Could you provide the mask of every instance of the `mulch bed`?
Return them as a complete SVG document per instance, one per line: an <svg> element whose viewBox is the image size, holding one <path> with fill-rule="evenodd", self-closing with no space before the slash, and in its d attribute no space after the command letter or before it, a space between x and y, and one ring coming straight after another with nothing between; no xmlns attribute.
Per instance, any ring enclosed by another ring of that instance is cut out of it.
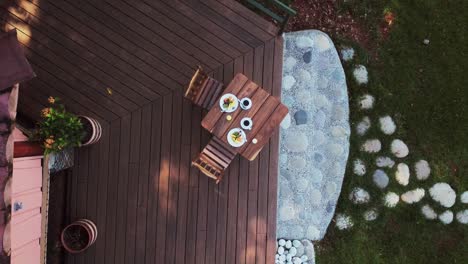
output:
<svg viewBox="0 0 468 264"><path fill-rule="evenodd" d="M294 31L310 29L318 29L330 35L334 38L346 39L357 43L366 48L370 48L371 44L368 30L355 19L350 11L339 10L338 5L342 0L296 0L292 6L297 11L297 15L291 18L285 31Z"/></svg>

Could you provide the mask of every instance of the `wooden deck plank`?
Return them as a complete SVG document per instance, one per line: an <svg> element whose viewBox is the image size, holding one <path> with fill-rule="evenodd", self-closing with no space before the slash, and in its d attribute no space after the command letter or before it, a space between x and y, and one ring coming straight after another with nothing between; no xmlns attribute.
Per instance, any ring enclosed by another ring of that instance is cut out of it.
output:
<svg viewBox="0 0 468 264"><path fill-rule="evenodd" d="M125 239L126 239L125 252L125 263L133 263L135 259L136 233L136 220L137 214L138 192L138 176L141 171L140 170L139 161L140 157L142 118L142 110L140 110L133 112L131 118L131 129L129 159L129 169L127 191L127 212L126 217L127 217L125 230L126 234Z"/></svg>
<svg viewBox="0 0 468 264"><path fill-rule="evenodd" d="M121 136L119 142L120 148L118 169L118 173L116 176L118 180L118 187L117 204L121 205L117 211L115 216L116 220L116 227L114 231L116 233L115 240L115 248L108 247L105 249L109 251L106 252L107 258L105 263L124 263L125 259L126 238L126 234L125 230L126 226L127 202L128 191L127 190L129 178L129 166L131 138L131 114L130 114L121 118L120 126ZM107 253L114 251L114 255L107 255ZM113 215L108 217L114 217Z"/></svg>
<svg viewBox="0 0 468 264"><path fill-rule="evenodd" d="M96 223L97 219L97 209L98 211L96 200L97 202L98 184L98 177L91 177L88 181L87 203L86 208L87 211L86 218ZM89 163L88 174L95 174L99 169L100 162L99 157L101 150L99 144L95 144L90 147L90 156ZM85 262L91 263L94 262L94 258L96 253L96 247L94 246L88 249L85 256Z"/></svg>
<svg viewBox="0 0 468 264"><path fill-rule="evenodd" d="M173 8L169 6L167 2L163 1L152 1L144 0L147 4L152 6L156 9L165 14L171 19L172 19L178 24L190 31L185 34L194 34L186 39L190 39L195 36L200 38L201 40L211 44L215 48L229 56L233 59L241 55L241 54L232 43L224 40L218 36L214 33L205 29L198 24L193 22L187 17ZM176 2L175 0L170 2ZM177 4L181 2L177 2Z"/></svg>
<svg viewBox="0 0 468 264"><path fill-rule="evenodd" d="M152 121L152 109L151 104L148 104L142 108L142 126L140 136L140 157L139 161L140 165L140 172L138 176L138 188L137 211L136 234L136 242L135 263L145 263L146 243L147 222L148 206L148 192L150 161Z"/></svg>
<svg viewBox="0 0 468 264"><path fill-rule="evenodd" d="M165 3L173 8L179 12L184 16L190 19L196 24L200 25L204 30L211 32L216 35L220 37L225 41L232 44L237 49L242 52L248 52L251 48L241 37L225 29L221 26L202 16L198 13L193 11L191 7L184 3L180 1L166 1Z"/></svg>
<svg viewBox="0 0 468 264"><path fill-rule="evenodd" d="M110 50L112 53L117 54L136 67L143 70L148 74L155 76L157 76L159 81L168 87L172 87L175 83L163 74L150 65L155 64L164 69L166 66L156 59L143 49L139 48L128 40L108 28L107 25L116 25L116 21L110 20L102 22L97 20L64 1L53 1L49 2L40 0L40 8L49 10L59 17L62 20L84 35L98 41L101 45L105 45L106 49ZM168 73L177 73L172 70L167 70ZM168 92L164 90L160 92L163 94ZM73 16L68 15L73 13Z"/></svg>
<svg viewBox="0 0 468 264"><path fill-rule="evenodd" d="M183 100L182 115L182 126L180 158L179 184L179 188L177 204L177 220L176 246L177 252L175 255L175 263L179 263L181 264L185 263L187 230L187 226L190 221L187 217L188 215L188 211L190 180L191 148L191 134L192 126L191 122L192 108L191 102L187 100Z"/></svg>
<svg viewBox="0 0 468 264"><path fill-rule="evenodd" d="M156 245L155 250L156 258L160 260L164 259L165 255L166 229L168 209L169 184L171 151L172 129L172 115L173 109L172 105L173 97L174 96L170 95L163 98L163 104L162 138L163 139L161 146L161 160L159 176L158 189L157 231L156 236Z"/></svg>
<svg viewBox="0 0 468 264"><path fill-rule="evenodd" d="M113 100L117 99L122 101L122 95L127 96L131 103L124 100L121 104L127 105L128 109L135 109L137 104L148 103L146 99L141 100L141 94L139 94L112 76L91 64L75 53L65 48L61 43L54 41L40 31L29 25L33 23L25 24L25 20L33 20L31 15L23 17L22 19L15 14L10 15L9 23L18 30L18 34L23 34L18 38L22 39L24 44L32 48L36 48L41 51L47 47L47 49L59 54L68 62L73 62L73 66L77 67L80 71L84 71L82 75L88 75L93 76L87 78L94 78L105 83L101 90L107 95L106 87L111 87L114 92ZM157 94L150 91L143 94L149 97L148 99L157 99ZM76 74L80 74L78 70Z"/></svg>
<svg viewBox="0 0 468 264"><path fill-rule="evenodd" d="M153 32L157 35L162 37L159 41L163 44L168 44L163 48L169 51L174 50L173 56L184 56L181 60L189 62L195 60L203 65L208 69L212 69L211 66L219 63L216 59L209 56L197 47L193 46L185 40L179 37L173 33L140 12L139 12L132 7L138 3L133 3L133 5L124 5L125 1L115 0L105 0L107 1L123 11L129 16L136 18L144 24L149 26ZM187 49L191 51L191 54L186 53Z"/></svg>
<svg viewBox="0 0 468 264"><path fill-rule="evenodd" d="M272 23L266 20L262 17L257 14L253 11L249 9L246 9L241 3L237 1L225 0L218 0L216 1L220 2L231 9L232 10L248 20L252 23L258 26L262 29L268 33L273 36L276 36L278 32L278 27L277 27Z"/></svg>
<svg viewBox="0 0 468 264"><path fill-rule="evenodd" d="M93 64L100 69L126 83L136 91L147 97L151 97L148 93L154 93L150 91L145 87L152 87L156 82L135 68L97 44L74 30L74 29L61 22L51 15L47 14L31 3L26 1L20 1L15 8L10 8L10 11L24 20L31 31L35 30L39 30L55 41L59 43L85 60ZM27 15L26 18L19 14ZM36 38L37 34L33 36Z"/></svg>
<svg viewBox="0 0 468 264"><path fill-rule="evenodd" d="M156 242L157 221L158 199L158 192L159 176L161 159L162 129L162 99L158 100L151 104L152 111L151 132L150 165L148 191L148 213L146 227L146 246L145 263L154 263L156 258L155 252Z"/></svg>
<svg viewBox="0 0 468 264"><path fill-rule="evenodd" d="M142 26L119 10L110 5L100 1L90 4L85 0L80 0L78 1L72 1L69 3L78 7L98 21L105 23L107 27L111 29L122 38L132 46L130 47L140 47L144 50L140 51L142 55L147 55L152 60L147 62L157 70L176 81L181 81L182 76L172 71L176 66L180 70L184 69L183 73L188 74L191 67L182 61L170 55L168 52L156 45L159 39L149 40L143 36L151 31L146 31Z"/></svg>
<svg viewBox="0 0 468 264"><path fill-rule="evenodd" d="M205 5L214 10L220 14L224 15L228 20L240 27L251 34L251 35L256 37L263 41L271 39L274 36L263 29L262 29L261 25L256 24L251 22L244 17L234 11L221 3L217 0L201 0Z"/></svg>
<svg viewBox="0 0 468 264"><path fill-rule="evenodd" d="M226 30L230 31L234 33L238 36L251 47L256 47L262 44L262 40L252 35L247 31L234 23L227 18L224 14L220 14L203 4L198 0L183 0L183 2L190 6L194 10L196 10L199 14L212 21L216 24L223 27Z"/></svg>

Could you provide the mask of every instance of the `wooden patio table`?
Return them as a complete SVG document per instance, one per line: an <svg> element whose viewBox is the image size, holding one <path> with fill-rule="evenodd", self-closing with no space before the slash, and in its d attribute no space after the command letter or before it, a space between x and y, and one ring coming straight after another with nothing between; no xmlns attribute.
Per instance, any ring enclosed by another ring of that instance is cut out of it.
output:
<svg viewBox="0 0 468 264"><path fill-rule="evenodd" d="M223 92L215 104L207 114L202 121L202 126L216 137L220 139L229 146L237 153L251 161L255 159L261 150L273 134L289 111L287 107L281 103L279 99L273 96L242 74L238 73ZM228 93L234 94L239 100L246 97L252 99L252 105L250 109L244 110L239 106L235 111L230 113L222 112L218 102L222 95ZM251 130L243 129L246 134L247 142L240 147L234 147L229 144L227 140L227 135L230 130L234 128L241 128L240 122L244 117L248 117L252 119L253 125ZM229 122L226 118L229 114L232 118ZM256 139L256 144L252 141Z"/></svg>

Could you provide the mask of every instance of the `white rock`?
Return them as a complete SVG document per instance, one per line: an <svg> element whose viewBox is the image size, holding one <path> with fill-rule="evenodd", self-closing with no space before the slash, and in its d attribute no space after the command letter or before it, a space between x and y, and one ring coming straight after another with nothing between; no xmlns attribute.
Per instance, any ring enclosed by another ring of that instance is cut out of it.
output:
<svg viewBox="0 0 468 264"><path fill-rule="evenodd" d="M373 221L378 218L378 213L376 209L371 209L366 211L365 211L363 215L364 219L367 221Z"/></svg>
<svg viewBox="0 0 468 264"><path fill-rule="evenodd" d="M384 205L387 207L391 208L395 207L398 203L400 198L399 199L399 195L393 192L388 192L384 197Z"/></svg>
<svg viewBox="0 0 468 264"><path fill-rule="evenodd" d="M366 84L368 83L368 73L366 67L362 65L356 65L355 69L353 71L353 75L356 81L359 85Z"/></svg>
<svg viewBox="0 0 468 264"><path fill-rule="evenodd" d="M353 165L354 163L354 166L353 171L355 175L361 176L365 175L366 171L366 167L364 163L361 159L355 159Z"/></svg>
<svg viewBox="0 0 468 264"><path fill-rule="evenodd" d="M278 241L278 245L281 246L285 246L286 242L284 239L279 239Z"/></svg>
<svg viewBox="0 0 468 264"><path fill-rule="evenodd" d="M284 253L284 248L285 247L281 246L277 248L279 249L277 251L281 258L281 254L282 256Z"/></svg>
<svg viewBox="0 0 468 264"><path fill-rule="evenodd" d="M356 125L356 130L357 134L361 136L365 134L370 127L371 126L371 122L369 117L368 116L364 116L361 121Z"/></svg>
<svg viewBox="0 0 468 264"><path fill-rule="evenodd" d="M286 249L290 249L292 247L292 243L291 240L287 240L285 246Z"/></svg>
<svg viewBox="0 0 468 264"><path fill-rule="evenodd" d="M407 186L409 182L410 172L409 168L405 163L401 163L397 165L397 170L395 173L395 177L398 183L404 186Z"/></svg>
<svg viewBox="0 0 468 264"><path fill-rule="evenodd" d="M355 187L351 192L349 195L349 199L355 204L364 204L369 202L370 198L370 194L365 190L361 188L357 187Z"/></svg>
<svg viewBox="0 0 468 264"><path fill-rule="evenodd" d="M331 48L331 44L328 38L324 35L317 35L315 38L315 45L318 51L321 52L325 51Z"/></svg>
<svg viewBox="0 0 468 264"><path fill-rule="evenodd" d="M288 133L285 140L285 145L288 150L294 152L302 152L306 150L308 146L308 139L306 135L304 133L300 132L295 132L297 133Z"/></svg>
<svg viewBox="0 0 468 264"><path fill-rule="evenodd" d="M394 133L396 129L396 126L393 120L389 115L382 117L379 118L380 127L383 133L387 135L390 135Z"/></svg>
<svg viewBox="0 0 468 264"><path fill-rule="evenodd" d="M303 244L298 240L293 240L292 243L293 247L297 248L301 246Z"/></svg>
<svg viewBox="0 0 468 264"><path fill-rule="evenodd" d="M362 96L359 101L359 106L361 109L366 110L373 108L374 102L375 102L375 98L372 95L366 94Z"/></svg>
<svg viewBox="0 0 468 264"><path fill-rule="evenodd" d="M376 166L383 168L382 167L392 168L395 164L395 163L391 158L387 157L379 156L376 160Z"/></svg>
<svg viewBox="0 0 468 264"><path fill-rule="evenodd" d="M293 57L288 57L284 62L284 66L287 71L289 71L293 69L297 62L297 60Z"/></svg>
<svg viewBox="0 0 468 264"><path fill-rule="evenodd" d="M439 215L439 220L444 224L449 224L453 221L454 215L452 211L448 210L446 210L446 211Z"/></svg>
<svg viewBox="0 0 468 264"><path fill-rule="evenodd" d="M297 249L293 246L292 246L289 251L289 254L292 256L296 256L297 252Z"/></svg>
<svg viewBox="0 0 468 264"><path fill-rule="evenodd" d="M419 180L425 180L429 177L431 170L429 164L426 160L419 160L419 161L415 163L414 168L415 166L416 178Z"/></svg>
<svg viewBox="0 0 468 264"><path fill-rule="evenodd" d="M297 73L298 80L304 84L310 82L311 78L311 74L306 70L302 69L300 69Z"/></svg>
<svg viewBox="0 0 468 264"><path fill-rule="evenodd" d="M293 76L289 75L288 75L283 78L283 89L286 90L290 90L296 82L295 78Z"/></svg>
<svg viewBox="0 0 468 264"><path fill-rule="evenodd" d="M311 204L316 206L321 204L321 202L322 196L320 191L316 189L314 189L310 191L310 194Z"/></svg>
<svg viewBox="0 0 468 264"><path fill-rule="evenodd" d="M291 261L293 257L292 255L288 253L287 255L286 253L286 261Z"/></svg>
<svg viewBox="0 0 468 264"><path fill-rule="evenodd" d="M430 42L430 40L428 39L424 39L423 42L423 44L428 45Z"/></svg>
<svg viewBox="0 0 468 264"><path fill-rule="evenodd" d="M315 226L314 225L310 225L307 229L307 233L306 234L308 238L312 240L316 240L320 239L320 233L319 229Z"/></svg>
<svg viewBox="0 0 468 264"><path fill-rule="evenodd" d="M278 217L281 221L288 221L293 219L296 217L296 213L294 208L292 206L288 205L287 205L279 208Z"/></svg>
<svg viewBox="0 0 468 264"><path fill-rule="evenodd" d="M467 204L468 202L468 191L463 192L460 196L460 199L461 203Z"/></svg>
<svg viewBox="0 0 468 264"><path fill-rule="evenodd" d="M380 140L376 139L368 139L370 140L366 140L361 147L361 150L370 153L375 153L380 151L381 149L381 144Z"/></svg>
<svg viewBox="0 0 468 264"><path fill-rule="evenodd" d="M299 156L295 156L289 159L289 168L292 169L297 170L301 170L305 168L306 164L306 160L303 158Z"/></svg>
<svg viewBox="0 0 468 264"><path fill-rule="evenodd" d="M396 139L392 141L391 146L391 151L395 156L399 158L403 158L407 156L409 154L409 150L407 146L403 141L399 139Z"/></svg>
<svg viewBox="0 0 468 264"><path fill-rule="evenodd" d="M468 224L468 209L464 209L466 210L461 211L456 214L456 217L458 221L459 222L463 224Z"/></svg>
<svg viewBox="0 0 468 264"><path fill-rule="evenodd" d="M443 206L448 208L454 205L456 200L456 194L449 184L445 183L435 183L429 190L430 195L434 200L438 202Z"/></svg>
<svg viewBox="0 0 468 264"><path fill-rule="evenodd" d="M301 241L304 246L304 251L309 260L314 260L315 258L315 252L314 247L311 241L307 240L303 240Z"/></svg>
<svg viewBox="0 0 468 264"><path fill-rule="evenodd" d="M301 260L304 262L308 260L308 259L307 255L303 255L302 257L301 255Z"/></svg>
<svg viewBox="0 0 468 264"><path fill-rule="evenodd" d="M355 52L353 48L347 47L341 50L341 56L344 61L351 61L349 60L353 59L354 55Z"/></svg>
<svg viewBox="0 0 468 264"><path fill-rule="evenodd" d="M301 264L302 262L301 258L297 257L294 257L293 260L293 264Z"/></svg>
<svg viewBox="0 0 468 264"><path fill-rule="evenodd" d="M354 224L350 216L343 214L337 214L336 218L335 219L336 223L336 227L340 230L345 230L351 228Z"/></svg>
<svg viewBox="0 0 468 264"><path fill-rule="evenodd" d="M280 263L284 263L286 260L286 255L280 255L279 259Z"/></svg>
<svg viewBox="0 0 468 264"><path fill-rule="evenodd" d="M378 188L383 189L387 187L389 183L389 179L388 175L382 170L378 169L374 172L373 177L373 181Z"/></svg>
<svg viewBox="0 0 468 264"><path fill-rule="evenodd" d="M302 49L309 48L313 47L314 43L314 42L311 38L307 37L304 37L302 36L298 38L297 37L296 44L297 47Z"/></svg>
<svg viewBox="0 0 468 264"><path fill-rule="evenodd" d="M421 212L425 218L429 220L433 220L437 218L437 214L432 207L427 204L425 204L425 205L421 207Z"/></svg>
<svg viewBox="0 0 468 264"><path fill-rule="evenodd" d="M406 192L401 195L401 200L406 203L411 204L419 202L425 195L425 190L421 188L419 188L409 191Z"/></svg>
<svg viewBox="0 0 468 264"><path fill-rule="evenodd" d="M345 137L349 135L348 131L343 127L341 126L334 126L332 129L332 134L333 136L338 138Z"/></svg>
<svg viewBox="0 0 468 264"><path fill-rule="evenodd" d="M296 255L300 256L304 254L305 249L303 245L302 246L302 242L300 246L296 247L297 251L297 254Z"/></svg>
<svg viewBox="0 0 468 264"><path fill-rule="evenodd" d="M331 182L331 181L327 183L325 187L326 192L328 196L331 196L335 194L337 189L337 186L335 182Z"/></svg>
<svg viewBox="0 0 468 264"><path fill-rule="evenodd" d="M282 127L280 128L287 129L290 127L291 123L291 117L289 113L288 113L283 120L280 125Z"/></svg>

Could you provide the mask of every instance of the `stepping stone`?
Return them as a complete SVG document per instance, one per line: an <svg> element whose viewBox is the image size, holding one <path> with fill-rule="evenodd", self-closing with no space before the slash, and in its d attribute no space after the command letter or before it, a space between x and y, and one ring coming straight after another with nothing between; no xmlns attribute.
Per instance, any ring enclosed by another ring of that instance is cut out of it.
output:
<svg viewBox="0 0 468 264"><path fill-rule="evenodd" d="M309 51L305 53L304 52L303 59L305 63L310 63L311 61L312 56L312 52L311 51Z"/></svg>
<svg viewBox="0 0 468 264"><path fill-rule="evenodd" d="M379 169L375 171L373 175L373 181L376 185L378 187L381 189L383 189L387 187L389 182L389 178L387 174L382 170Z"/></svg>

